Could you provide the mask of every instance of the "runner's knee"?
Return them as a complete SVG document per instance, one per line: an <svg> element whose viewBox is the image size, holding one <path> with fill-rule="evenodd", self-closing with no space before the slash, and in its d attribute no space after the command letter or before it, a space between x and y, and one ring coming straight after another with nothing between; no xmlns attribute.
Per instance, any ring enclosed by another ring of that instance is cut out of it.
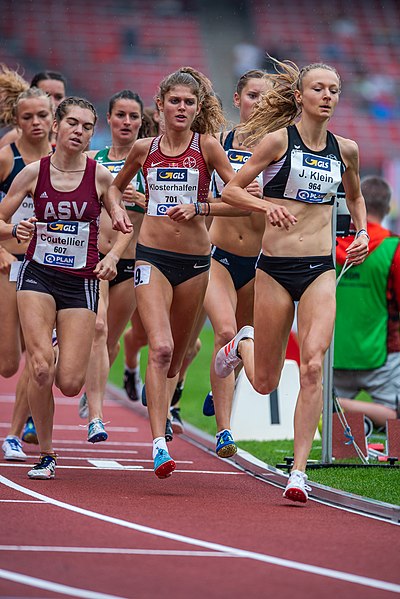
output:
<svg viewBox="0 0 400 599"><path fill-rule="evenodd" d="M151 346L149 352L149 362L152 362L159 367L164 368L170 365L171 363L173 352L173 344L169 342L158 342Z"/></svg>

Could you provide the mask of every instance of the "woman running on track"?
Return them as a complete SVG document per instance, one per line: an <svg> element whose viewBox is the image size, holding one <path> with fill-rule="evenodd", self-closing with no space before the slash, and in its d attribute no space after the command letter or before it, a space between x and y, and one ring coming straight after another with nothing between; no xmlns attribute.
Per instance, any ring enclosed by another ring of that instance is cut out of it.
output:
<svg viewBox="0 0 400 599"><path fill-rule="evenodd" d="M27 473L30 478L46 479L55 477L56 456L52 444L54 401L52 390L53 382L67 396L75 396L83 386L93 338L98 299L98 279L109 279L116 272L99 260L97 247L98 225L102 200L113 217L114 227L123 232L132 232L132 227L124 209L105 197L113 176L107 170L85 155L84 151L92 137L97 117L94 107L85 99L71 97L64 100L57 109L53 130L57 135L57 147L55 153L30 164L16 177L0 207L0 238L14 237L24 242L31 239L17 282L17 299L29 370L28 400L36 427L41 451L40 462ZM35 217L12 224L6 223L17 210L28 193L33 197ZM56 366L52 342L52 331L56 322L59 352Z"/></svg>
<svg viewBox="0 0 400 599"><path fill-rule="evenodd" d="M80 401L80 416L89 418L88 441L93 443L106 440L108 436L104 428L102 412L103 400L110 367L119 351L119 340L135 308L135 294L133 281L136 243L143 217L145 200L143 175L140 171L127 187L122 197L135 233L131 238L113 230L111 220L106 210L102 210L100 219L99 250L104 259L114 261L118 274L113 280L100 282L100 297L93 345L86 377L85 392ZM129 90L123 90L111 96L107 118L111 133L111 147L100 151L89 151L88 155L107 168L114 178L122 168L128 154L136 139L146 136L147 128L143 120L143 102L137 94Z"/></svg>
<svg viewBox="0 0 400 599"><path fill-rule="evenodd" d="M170 399L191 338L192 330L202 306L209 275L210 257L210 241L204 218L206 214L229 214L222 203L211 205L207 202L211 171L215 168L225 182L229 180L233 173L222 147L212 135L218 132L223 122L223 115L210 83L202 74L187 66L168 76L161 82L157 102L165 120L165 134L155 138L137 141L109 192L113 200L120 200L123 191L135 173L142 167L146 178L147 209L140 232L136 253L135 286L139 313L148 338L149 354L146 376L146 394L153 439L154 472L160 479L169 476L175 468L175 463L168 453L164 434Z"/></svg>
<svg viewBox="0 0 400 599"><path fill-rule="evenodd" d="M252 156L223 191L222 199L232 205L264 212L266 225L261 254L257 264L255 291L254 326L245 326L216 355L215 366L217 376L226 377L242 360L249 380L258 392L266 394L277 388L285 356L285 351L294 315L294 302L298 301L298 334L300 350L300 388L294 419L294 465L283 496L294 501L307 502L306 463L322 408L322 367L324 355L331 341L335 317L335 273L332 256L332 238L331 229L332 207L339 183L343 180L347 202L357 234L347 251L349 261L359 265L369 253L365 203L360 190L358 147L354 141L334 135L326 129L338 102L341 86L339 75L334 68L324 64L312 64L300 70L293 63L276 61L277 73L270 76L274 83L240 132L250 134L250 143L259 142ZM258 199L246 192L245 187L262 171L264 200ZM293 124L299 114L301 119Z"/></svg>
<svg viewBox="0 0 400 599"><path fill-rule="evenodd" d="M36 87L43 90L52 99L53 110L56 110L61 101L65 98L66 92L66 79L61 73L52 71L43 71L34 75L31 82L30 87ZM15 142L19 139L21 132L18 127L6 133L0 140L0 147ZM52 133L52 141L55 146L55 137ZM2 89L1 80L1 75L0 78L0 90ZM5 67L3 65L3 72Z"/></svg>
<svg viewBox="0 0 400 599"><path fill-rule="evenodd" d="M224 379L217 377L214 368L214 358L219 349L229 341L243 325L253 322L255 264L260 251L265 219L263 213L251 213L250 215L237 218L221 217L213 220L210 230L210 236L212 244L210 280L205 297L205 309L214 329L214 351L210 371L211 387L217 426L217 439L216 452L221 457L230 457L236 453L237 448L230 430L230 419L235 380L234 373ZM260 70L252 70L247 72L239 79L233 100L240 113L240 123L246 122L254 107L268 87L266 73ZM221 136L221 142L235 172L245 163L251 154L243 144L243 138L235 128ZM223 181L216 175L215 180L215 192L220 197L223 187ZM257 197L262 198L262 182L260 177L256 184Z"/></svg>
<svg viewBox="0 0 400 599"><path fill-rule="evenodd" d="M14 104L14 121L20 132L19 140L0 149L0 191L3 196L7 193L14 179L26 165L36 161L52 152L49 136L53 119L53 113L51 100L44 91L34 88L29 88L20 94ZM14 238L2 242L0 249L0 314L2 325L2 333L0 337L0 374L5 377L10 377L18 370L23 344L20 333L20 322L17 305L16 285L17 275L28 246L28 242L22 243ZM30 413L26 393L26 379L23 374L18 381L11 425L10 429L2 447L6 459L24 460L26 456L22 449L20 437L23 426ZM12 224L33 216L34 212L32 196L27 195L11 219ZM15 77L11 71L8 77Z"/></svg>

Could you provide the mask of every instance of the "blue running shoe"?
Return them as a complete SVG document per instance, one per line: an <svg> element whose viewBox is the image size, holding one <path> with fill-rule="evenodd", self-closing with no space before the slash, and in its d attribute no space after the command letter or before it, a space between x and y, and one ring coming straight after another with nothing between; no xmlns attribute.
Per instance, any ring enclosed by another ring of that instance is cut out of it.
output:
<svg viewBox="0 0 400 599"><path fill-rule="evenodd" d="M88 428L88 442L94 443L106 441L108 439L108 435L105 430L104 425L101 419L95 418L89 423Z"/></svg>
<svg viewBox="0 0 400 599"><path fill-rule="evenodd" d="M159 448L154 461L154 471L157 477L161 479L169 477L176 467L175 463L166 450Z"/></svg>
<svg viewBox="0 0 400 599"><path fill-rule="evenodd" d="M211 416L215 415L215 411L212 391L210 391L207 395L204 401L203 408L203 415L207 416Z"/></svg>
<svg viewBox="0 0 400 599"><path fill-rule="evenodd" d="M141 395L141 398L143 406L147 407L147 400L146 395L145 384L143 384Z"/></svg>
<svg viewBox="0 0 400 599"><path fill-rule="evenodd" d="M34 444L38 444L38 441L36 429L33 420L31 416L29 416L24 426L23 432L21 437L24 442Z"/></svg>
<svg viewBox="0 0 400 599"><path fill-rule="evenodd" d="M237 447L232 436L231 432L228 430L223 430L219 435L217 439L216 448L216 452L219 457L223 458L227 458L231 457L237 453Z"/></svg>

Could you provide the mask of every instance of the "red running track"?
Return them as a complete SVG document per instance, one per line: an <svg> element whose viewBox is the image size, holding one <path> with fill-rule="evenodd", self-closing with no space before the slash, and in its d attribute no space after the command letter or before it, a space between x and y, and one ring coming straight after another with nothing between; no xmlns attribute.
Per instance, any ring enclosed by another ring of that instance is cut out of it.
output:
<svg viewBox="0 0 400 599"><path fill-rule="evenodd" d="M282 491L238 470L232 465L176 437L169 448L178 467L170 479L158 480L152 470L150 430L146 415L126 404L107 401L104 412L110 440L93 446L86 442L86 430L80 427L76 399L59 398L56 403L54 440L59 457L56 479L49 481L30 481L25 473L37 457L37 446L24 445L29 463L0 462L0 597L62 598L66 597L150 599L172 595L176 599L233 599L269 597L282 599L351 598L373 599L391 597L400 592L400 577L398 564L399 530L397 525L309 501L307 505L291 504L282 498ZM15 382L0 379L0 425L2 438L6 435L12 413L12 395Z"/></svg>

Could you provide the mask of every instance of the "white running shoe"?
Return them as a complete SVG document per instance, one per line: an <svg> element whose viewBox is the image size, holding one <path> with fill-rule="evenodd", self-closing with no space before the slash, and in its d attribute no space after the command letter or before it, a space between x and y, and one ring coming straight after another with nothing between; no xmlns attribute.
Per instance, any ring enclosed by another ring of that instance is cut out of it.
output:
<svg viewBox="0 0 400 599"><path fill-rule="evenodd" d="M311 491L311 487L306 484L306 482L308 479L307 475L303 472L298 470L293 470L291 473L283 495L284 498L297 502L306 503L308 499L308 495L307 491Z"/></svg>
<svg viewBox="0 0 400 599"><path fill-rule="evenodd" d="M225 378L241 363L241 358L237 353L239 342L245 339L254 339L254 328L251 326L243 326L231 341L220 349L217 354L215 360L215 373L221 378Z"/></svg>
<svg viewBox="0 0 400 599"><path fill-rule="evenodd" d="M80 418L85 419L87 419L89 415L89 410L88 405L86 392L84 392L81 397L79 401L79 414Z"/></svg>
<svg viewBox="0 0 400 599"><path fill-rule="evenodd" d="M11 461L25 461L27 457L24 451L23 453L21 440L16 436L8 435L4 441L2 445L2 449L4 453L4 459Z"/></svg>
<svg viewBox="0 0 400 599"><path fill-rule="evenodd" d="M28 473L28 477L31 479L39 479L46 480L55 478L56 457L52 455L45 454L40 456L40 462L35 465Z"/></svg>

